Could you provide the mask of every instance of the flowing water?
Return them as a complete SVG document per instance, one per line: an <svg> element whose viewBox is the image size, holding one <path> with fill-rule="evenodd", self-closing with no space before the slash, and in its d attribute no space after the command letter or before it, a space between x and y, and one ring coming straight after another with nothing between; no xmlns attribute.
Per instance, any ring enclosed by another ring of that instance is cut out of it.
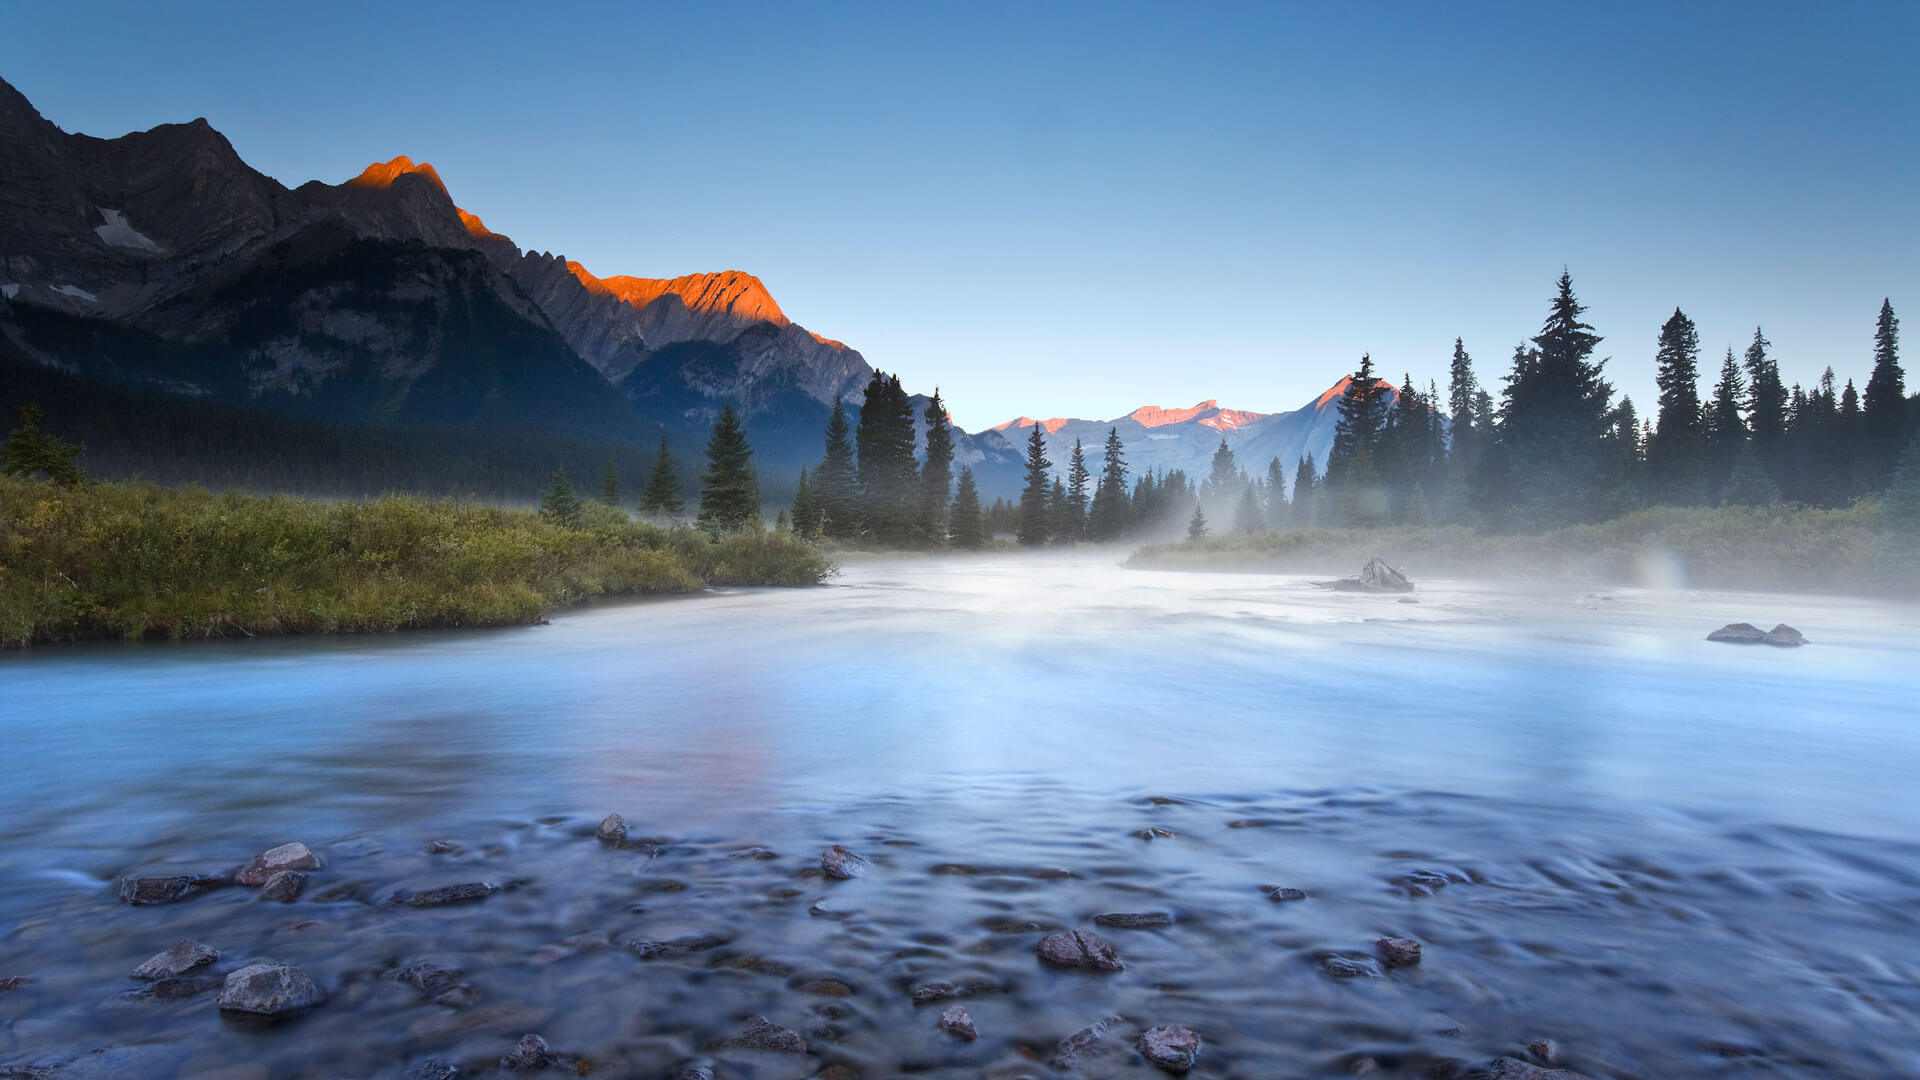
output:
<svg viewBox="0 0 1920 1080"><path fill-rule="evenodd" d="M28 980L0 994L0 1076L397 1077L431 1059L482 1076L528 1031L542 1034L570 1073L662 1077L699 1058L724 1077L1045 1075L1063 1037L1118 1016L1081 1075L1157 1075L1131 1048L1142 1028L1184 1023L1204 1040L1196 1076L1446 1076L1549 1039L1564 1066L1598 1078L1920 1076L1920 611L1870 602L1799 597L1424 582L1416 600L1329 593L1293 577L1129 572L1096 557L856 562L823 590L738 592L581 608L537 628L345 638L46 648L0 658L0 974ZM297 839L324 861L296 903L263 902L240 886L157 907L122 904L115 885L126 874L229 871L257 852ZM298 964L328 999L279 1024L242 1023L215 1007L220 976L256 959ZM142 997L133 967L187 936L223 953L210 977ZM1047 931L1092 928L1113 942L1125 970L1104 974L1043 967L1034 946ZM1709 644L1704 633L1727 621L1792 622L1814 642L1799 651ZM1422 941L1422 963L1336 979L1328 957L1372 958L1383 934ZM461 881L501 886L478 903L419 910L390 902L397 893ZM723 1046L756 1015L800 1034L805 1055ZM390 975L423 960L458 969L459 992L436 998ZM867 859L861 878L824 878L820 853L838 843ZM947 1036L935 1019L958 999L979 1027L977 1042ZM1167 924L1136 930L1095 926L1106 912L1163 913ZM599 844L593 828L611 810L632 824L627 846ZM916 1005L914 988L947 981L971 996ZM1263 885L1307 894L1277 903Z"/></svg>

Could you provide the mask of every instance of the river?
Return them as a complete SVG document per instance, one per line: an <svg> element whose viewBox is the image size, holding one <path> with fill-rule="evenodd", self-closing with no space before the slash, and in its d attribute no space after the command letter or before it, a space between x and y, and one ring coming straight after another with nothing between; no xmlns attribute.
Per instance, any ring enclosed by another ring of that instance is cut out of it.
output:
<svg viewBox="0 0 1920 1080"><path fill-rule="evenodd" d="M1297 577L1129 571L1098 555L852 561L825 589L740 591L582 607L534 628L356 637L53 647L0 656L0 977L26 977L0 996L0 1075L315 1078L487 1073L524 1033L538 1032L576 1074L652 1077L707 1059L725 1076L1043 1075L1061 1039L1110 1015L1120 1018L1081 1075L1159 1075L1129 1048L1141 1028L1177 1022L1200 1034L1199 1076L1444 1076L1551 1039L1553 1059L1594 1078L1920 1076L1920 609L1837 598L1425 581L1413 600L1326 592ZM241 1023L216 1009L217 977L156 997L128 973L156 951L189 936L221 951L213 976L262 958L299 965L328 1000L287 1023ZM261 850L297 839L324 862L296 903L260 902L239 886L156 907L121 904L114 888L128 874L231 870ZM1046 932L1092 928L1112 942L1125 970L1105 974L1046 968L1033 951ZM1728 621L1795 624L1813 643L1799 650L1708 644L1706 632ZM500 887L482 902L422 910L391 903L397 892L468 880ZM806 1055L722 1046L757 1015L800 1035ZM425 959L455 970L465 992L440 1001L391 975ZM841 882L820 875L821 851L838 843L867 860L864 875ZM1421 941L1418 966L1377 967L1382 935ZM978 1025L978 1041L955 1040L935 1020L957 1000ZM1092 917L1117 911L1165 916L1165 926L1102 929ZM597 843L594 825L616 810L631 824L626 847ZM971 995L916 1005L912 990L940 981ZM1362 961L1358 978L1327 973L1340 956ZM1277 903L1263 885L1306 893Z"/></svg>

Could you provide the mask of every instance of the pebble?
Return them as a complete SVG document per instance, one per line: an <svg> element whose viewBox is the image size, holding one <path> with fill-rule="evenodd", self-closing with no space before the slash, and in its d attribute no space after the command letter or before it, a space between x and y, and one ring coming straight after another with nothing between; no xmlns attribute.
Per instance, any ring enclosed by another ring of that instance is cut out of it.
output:
<svg viewBox="0 0 1920 1080"><path fill-rule="evenodd" d="M1076 930L1046 935L1036 946L1036 953L1043 962L1061 968L1090 970L1105 973L1122 971L1123 966L1112 943L1092 931Z"/></svg>
<svg viewBox="0 0 1920 1080"><path fill-rule="evenodd" d="M978 1037L978 1032L974 1021L963 1006L953 1005L944 1010L939 1016L938 1023L941 1029L958 1038L968 1041L975 1041Z"/></svg>
<svg viewBox="0 0 1920 1080"><path fill-rule="evenodd" d="M279 871L307 871L321 869L321 862L303 843L293 842L273 848L254 857L233 878L239 885L252 886L262 886Z"/></svg>
<svg viewBox="0 0 1920 1080"><path fill-rule="evenodd" d="M303 891L308 880L308 874L299 871L285 870L275 874L266 881L257 897L258 900L285 903L290 903L297 899Z"/></svg>
<svg viewBox="0 0 1920 1080"><path fill-rule="evenodd" d="M596 830L596 837L599 841L617 846L627 841L629 829L625 820L619 813L610 813L600 823Z"/></svg>
<svg viewBox="0 0 1920 1080"><path fill-rule="evenodd" d="M763 1017L754 1017L742 1030L740 1035L725 1041L722 1045L730 1047L792 1053L807 1053L807 1046L804 1038L794 1031L771 1022Z"/></svg>
<svg viewBox="0 0 1920 1080"><path fill-rule="evenodd" d="M1134 929L1168 926L1173 922L1171 915L1163 912L1117 912L1095 915L1094 922L1098 925L1109 928Z"/></svg>
<svg viewBox="0 0 1920 1080"><path fill-rule="evenodd" d="M1156 1027L1144 1032L1138 1041L1138 1049L1147 1060L1161 1069L1177 1074L1185 1074L1193 1068L1201 1048L1201 1040L1195 1032L1181 1025L1174 1024Z"/></svg>
<svg viewBox="0 0 1920 1080"><path fill-rule="evenodd" d="M556 1063L556 1058L543 1038L536 1034L528 1033L523 1036L512 1050L500 1059L499 1068L508 1071L535 1071L545 1069Z"/></svg>
<svg viewBox="0 0 1920 1080"><path fill-rule="evenodd" d="M835 845L823 852L821 859L821 868L828 878L843 880L850 879L864 875L869 868L869 864L865 859L841 846Z"/></svg>
<svg viewBox="0 0 1920 1080"><path fill-rule="evenodd" d="M167 949L151 957L133 970L131 977L142 980L157 980L177 977L211 965L221 957L218 951L202 943L189 939L183 939Z"/></svg>
<svg viewBox="0 0 1920 1080"><path fill-rule="evenodd" d="M192 875L138 876L130 875L122 879L118 893L121 900L134 905L151 905L177 902L231 884L233 880L223 875Z"/></svg>
<svg viewBox="0 0 1920 1080"><path fill-rule="evenodd" d="M1262 890L1272 902L1279 903L1302 901L1308 898L1308 894L1301 889L1270 884L1261 886Z"/></svg>
<svg viewBox="0 0 1920 1080"><path fill-rule="evenodd" d="M1157 839L1167 839L1175 837L1175 833L1171 830L1159 827L1152 827L1135 830L1131 835L1140 839L1150 841Z"/></svg>
<svg viewBox="0 0 1920 1080"><path fill-rule="evenodd" d="M402 890L394 894L391 902L415 908L429 908L481 901L499 890L499 885L485 882L466 882L417 891Z"/></svg>
<svg viewBox="0 0 1920 1080"><path fill-rule="evenodd" d="M1375 943L1385 961L1387 967L1392 968L1415 966L1421 962L1422 954L1422 943L1412 939L1395 937L1381 937Z"/></svg>
<svg viewBox="0 0 1920 1080"><path fill-rule="evenodd" d="M227 975L217 1003L222 1011L274 1017L287 1015L318 1005L325 997L308 975L297 967L275 963L255 963Z"/></svg>

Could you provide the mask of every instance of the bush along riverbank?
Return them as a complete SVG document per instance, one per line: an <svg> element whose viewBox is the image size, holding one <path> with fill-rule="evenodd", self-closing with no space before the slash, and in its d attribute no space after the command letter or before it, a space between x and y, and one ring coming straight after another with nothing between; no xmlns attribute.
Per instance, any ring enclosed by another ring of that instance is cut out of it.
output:
<svg viewBox="0 0 1920 1080"><path fill-rule="evenodd" d="M1376 554L1416 576L1575 580L1757 590L1808 590L1874 597L1920 595L1920 530L1874 503L1865 501L1839 511L1786 507L1659 508L1640 511L1603 523L1564 528L1537 534L1499 534L1461 526L1238 533L1146 546L1134 553L1125 564L1136 569L1251 571L1345 575Z"/></svg>
<svg viewBox="0 0 1920 1080"><path fill-rule="evenodd" d="M261 497L131 484L63 486L0 475L0 647L96 638L194 638L276 634L374 632L419 627L468 627L533 623L560 607L603 595L691 592L707 585L817 585L833 568L815 547L787 533L748 531L718 536L639 523L610 507L588 503L576 525L565 525L536 512L394 495L369 502L323 502L280 496Z"/></svg>

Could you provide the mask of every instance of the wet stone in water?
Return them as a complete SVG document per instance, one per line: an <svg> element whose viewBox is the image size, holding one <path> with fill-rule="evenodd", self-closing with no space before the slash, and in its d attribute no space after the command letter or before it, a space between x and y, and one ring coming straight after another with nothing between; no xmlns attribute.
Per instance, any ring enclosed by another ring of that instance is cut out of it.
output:
<svg viewBox="0 0 1920 1080"><path fill-rule="evenodd" d="M435 997L458 985L463 974L461 969L432 960L420 960L387 972L387 977L414 987L427 997Z"/></svg>
<svg viewBox="0 0 1920 1080"><path fill-rule="evenodd" d="M155 980L171 978L189 973L211 965L221 957L218 951L197 941L185 939L156 954L135 968L131 974L133 978L143 980Z"/></svg>
<svg viewBox="0 0 1920 1080"><path fill-rule="evenodd" d="M1171 915L1163 912L1118 912L1096 915L1093 922L1102 927L1125 929L1137 929L1168 926L1173 922Z"/></svg>
<svg viewBox="0 0 1920 1080"><path fill-rule="evenodd" d="M714 1072L711 1066L702 1062L692 1062L682 1066L674 1075L674 1080L714 1080Z"/></svg>
<svg viewBox="0 0 1920 1080"><path fill-rule="evenodd" d="M500 1059L500 1069L508 1071L535 1071L545 1069L557 1063L557 1059L544 1039L536 1034L528 1033L522 1037L513 1049Z"/></svg>
<svg viewBox="0 0 1920 1080"><path fill-rule="evenodd" d="M1543 1068L1513 1058L1501 1057L1494 1059L1486 1065L1469 1073L1470 1080L1591 1080L1583 1074L1560 1068Z"/></svg>
<svg viewBox="0 0 1920 1080"><path fill-rule="evenodd" d="M261 886L280 871L308 871L321 869L321 862L303 843L293 842L276 847L254 857L235 876L235 882L245 886Z"/></svg>
<svg viewBox="0 0 1920 1080"><path fill-rule="evenodd" d="M1109 973L1124 970L1113 945L1098 934L1085 930L1073 930L1046 935L1036 946L1036 953L1043 962L1056 967Z"/></svg>
<svg viewBox="0 0 1920 1080"><path fill-rule="evenodd" d="M231 884L232 880L222 875L189 875L143 876L129 875L121 880L118 894L121 900L134 905L152 905L178 902Z"/></svg>
<svg viewBox="0 0 1920 1080"><path fill-rule="evenodd" d="M318 1005L323 999L322 993L309 977L297 967L274 963L255 963L233 972L226 977L218 1002L222 1011L270 1017L284 1016Z"/></svg>
<svg viewBox="0 0 1920 1080"><path fill-rule="evenodd" d="M308 880L308 875L299 871L286 870L278 872L268 879L257 896L257 900L284 903L290 903L297 899L303 891Z"/></svg>
<svg viewBox="0 0 1920 1080"><path fill-rule="evenodd" d="M170 1001L190 999L223 987L223 981L218 975L186 975L159 979L126 993L123 997L155 1001Z"/></svg>
<svg viewBox="0 0 1920 1080"><path fill-rule="evenodd" d="M1197 1034L1182 1025L1173 1024L1155 1027L1142 1034L1137 1044L1139 1050L1149 1062L1169 1072L1183 1074L1192 1069L1200 1051L1201 1041Z"/></svg>
<svg viewBox="0 0 1920 1080"><path fill-rule="evenodd" d="M454 884L418 891L402 890L394 894L391 902L414 908L429 908L481 901L499 890L499 885L483 882L468 882Z"/></svg>
<svg viewBox="0 0 1920 1080"><path fill-rule="evenodd" d="M974 1021L963 1006L953 1005L944 1010L939 1017L938 1023L942 1030L958 1038L968 1041L972 1041L978 1038L978 1032Z"/></svg>
<svg viewBox="0 0 1920 1080"><path fill-rule="evenodd" d="M1352 956L1335 954L1323 958L1321 962L1322 971L1327 975L1338 978L1372 978L1381 977L1384 973L1379 963L1371 957Z"/></svg>
<svg viewBox="0 0 1920 1080"><path fill-rule="evenodd" d="M1304 891L1297 888L1269 884L1261 887L1271 902L1280 903L1303 901L1308 898L1308 894Z"/></svg>
<svg viewBox="0 0 1920 1080"><path fill-rule="evenodd" d="M755 1017L744 1027L739 1035L725 1041L723 1045L728 1047L792 1053L807 1053L806 1041L795 1031L773 1023L762 1017Z"/></svg>
<svg viewBox="0 0 1920 1080"><path fill-rule="evenodd" d="M728 857L736 859L746 859L760 861L772 860L778 858L778 854L768 849L756 846L730 853Z"/></svg>
<svg viewBox="0 0 1920 1080"><path fill-rule="evenodd" d="M826 997L847 997L853 995L853 989L847 984L837 979L818 979L807 982L798 988L801 992Z"/></svg>
<svg viewBox="0 0 1920 1080"><path fill-rule="evenodd" d="M460 1068L452 1063L439 1059L426 1059L410 1066L402 1076L402 1080L456 1080L461 1074Z"/></svg>
<svg viewBox="0 0 1920 1080"><path fill-rule="evenodd" d="M1173 838L1176 834L1171 830L1160 827L1150 827L1133 831L1131 835L1140 839L1150 841L1157 839L1166 839Z"/></svg>
<svg viewBox="0 0 1920 1080"><path fill-rule="evenodd" d="M426 854L433 855L452 854L456 855L465 853L466 849L464 845L456 841L445 839L433 839L425 842L422 849Z"/></svg>
<svg viewBox="0 0 1920 1080"><path fill-rule="evenodd" d="M1422 943L1412 939L1395 937L1382 937L1375 943L1385 961L1387 967L1394 968L1418 965L1421 961L1422 953Z"/></svg>
<svg viewBox="0 0 1920 1080"><path fill-rule="evenodd" d="M869 868L869 863L862 857L837 844L823 852L821 859L821 868L827 877L842 880L850 879L864 875Z"/></svg>
<svg viewBox="0 0 1920 1080"><path fill-rule="evenodd" d="M711 934L690 934L668 939L637 939L626 942L626 947L642 959L650 959L674 953L702 951L727 944L730 939L724 936Z"/></svg>
<svg viewBox="0 0 1920 1080"><path fill-rule="evenodd" d="M1063 1039L1056 1047L1050 1063L1054 1068L1074 1070L1087 1075L1105 1076L1117 1071L1123 1051L1117 1043L1107 1037L1112 1028L1124 1022L1122 1018L1110 1016Z"/></svg>
<svg viewBox="0 0 1920 1080"><path fill-rule="evenodd" d="M0 992L7 992L21 989L31 984L31 977L25 976L8 976L0 979Z"/></svg>
<svg viewBox="0 0 1920 1080"><path fill-rule="evenodd" d="M601 822L596 830L596 838L601 842L618 846L627 840L629 831L628 825L619 813L610 813Z"/></svg>

